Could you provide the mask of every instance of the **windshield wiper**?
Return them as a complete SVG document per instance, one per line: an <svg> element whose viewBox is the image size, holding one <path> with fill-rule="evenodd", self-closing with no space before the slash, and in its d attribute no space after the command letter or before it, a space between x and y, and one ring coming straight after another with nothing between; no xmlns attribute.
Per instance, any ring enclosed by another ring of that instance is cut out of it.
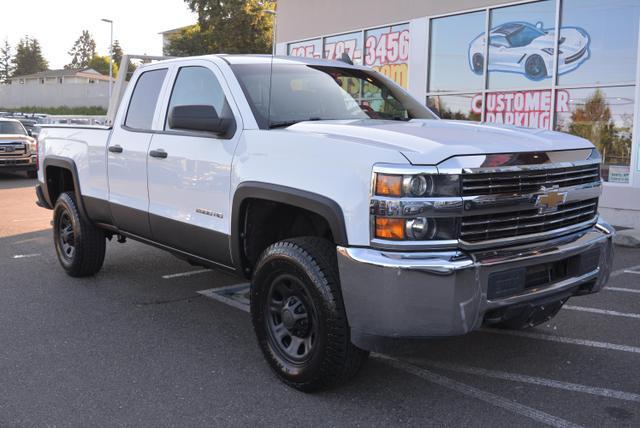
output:
<svg viewBox="0 0 640 428"><path fill-rule="evenodd" d="M316 117L315 117L303 120L280 121L275 122L271 122L269 125L269 129L280 128L288 127L304 121L316 121L323 120L322 118Z"/></svg>

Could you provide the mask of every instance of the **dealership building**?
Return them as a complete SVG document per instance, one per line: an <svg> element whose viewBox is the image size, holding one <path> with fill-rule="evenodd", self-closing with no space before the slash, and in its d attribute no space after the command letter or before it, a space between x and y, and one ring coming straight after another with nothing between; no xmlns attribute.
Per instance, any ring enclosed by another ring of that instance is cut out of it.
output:
<svg viewBox="0 0 640 428"><path fill-rule="evenodd" d="M640 0L547 0L508 2L497 0L449 0L445 1L405 0L278 0L276 48L278 54L336 59L349 55L353 62L375 68L422 100L442 117L564 131L584 137L596 144L603 156L602 176L605 182L599 209L613 224L640 228L640 141L633 125L640 123L640 94L639 37Z"/></svg>

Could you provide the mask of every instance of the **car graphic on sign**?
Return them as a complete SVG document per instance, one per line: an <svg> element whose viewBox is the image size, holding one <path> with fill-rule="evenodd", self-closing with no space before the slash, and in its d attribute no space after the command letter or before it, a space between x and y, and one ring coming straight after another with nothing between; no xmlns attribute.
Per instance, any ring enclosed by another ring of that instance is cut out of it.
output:
<svg viewBox="0 0 640 428"><path fill-rule="evenodd" d="M531 80L539 80L552 76L554 56L555 29L544 29L543 22L538 22L534 25L526 22L508 22L491 29L489 39L489 51L488 70L493 71L521 73ZM559 40L558 73L563 74L578 68L581 64L589 58L590 37L583 29L576 27L562 27ZM483 74L485 59L485 47L486 39L484 33L474 39L469 46L469 64L473 72L477 74Z"/></svg>

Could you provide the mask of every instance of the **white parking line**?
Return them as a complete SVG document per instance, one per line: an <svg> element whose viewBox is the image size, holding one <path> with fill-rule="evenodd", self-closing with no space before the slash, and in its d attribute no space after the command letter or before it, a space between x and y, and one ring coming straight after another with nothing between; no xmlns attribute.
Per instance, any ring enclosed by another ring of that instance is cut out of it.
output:
<svg viewBox="0 0 640 428"><path fill-rule="evenodd" d="M576 427L580 426L566 420L491 393L465 384L433 372L399 360L384 355L376 354L371 354L376 358L384 361L388 364L395 368L446 388L504 409L547 425L555 427Z"/></svg>
<svg viewBox="0 0 640 428"><path fill-rule="evenodd" d="M640 294L640 289L621 288L619 287L605 287L605 290L616 291L621 292L625 292L636 293Z"/></svg>
<svg viewBox="0 0 640 428"><path fill-rule="evenodd" d="M200 270L190 271L187 272L172 274L162 276L163 279L170 279L180 277L185 277L199 274L207 272L211 272L210 271L209 269L204 269Z"/></svg>
<svg viewBox="0 0 640 428"><path fill-rule="evenodd" d="M36 254L23 254L15 255L11 258L15 259L19 259L36 257L42 255L38 253L34 253Z"/></svg>
<svg viewBox="0 0 640 428"><path fill-rule="evenodd" d="M480 332L502 335L516 336L521 337L540 340L544 340L569 344L619 351L640 354L640 347L638 347L601 342L557 336L538 333L532 333L517 331L499 329L481 328Z"/></svg>
<svg viewBox="0 0 640 428"><path fill-rule="evenodd" d="M612 272L610 275L611 278L627 273L633 273L629 271L636 271L640 269L640 265L635 265L637 266L633 266L620 269Z"/></svg>
<svg viewBox="0 0 640 428"><path fill-rule="evenodd" d="M443 362L429 361L423 362L430 367L454 372L474 375L511 381L543 386L553 388L583 393L609 398L613 398L627 401L640 402L640 394L631 393L604 388L595 387L543 378L513 373L485 369Z"/></svg>
<svg viewBox="0 0 640 428"><path fill-rule="evenodd" d="M633 274L635 274L640 275L640 271L630 270L624 270L624 273Z"/></svg>
<svg viewBox="0 0 640 428"><path fill-rule="evenodd" d="M624 313L616 311L610 310L606 310L595 308L584 307L568 305L564 305L563 309L592 313L606 315L622 317L640 319L640 314L630 313Z"/></svg>

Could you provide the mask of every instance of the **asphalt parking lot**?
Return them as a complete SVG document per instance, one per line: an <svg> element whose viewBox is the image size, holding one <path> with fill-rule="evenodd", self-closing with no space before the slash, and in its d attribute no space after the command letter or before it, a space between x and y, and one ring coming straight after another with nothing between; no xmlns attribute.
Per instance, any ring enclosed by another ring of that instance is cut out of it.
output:
<svg viewBox="0 0 640 428"><path fill-rule="evenodd" d="M357 378L345 387L315 394L306 394L287 388L272 375L255 342L248 315L240 305L230 306L198 292L242 283L237 277L194 267L162 251L130 241L126 244L109 243L104 268L94 279L69 279L57 263L49 229L50 212L34 206L33 182L18 175L0 175L0 426L358 426L640 426L640 250L616 248L615 269L609 288L596 295L573 298L553 321L522 333L487 329L462 337L421 342L388 355L373 355Z"/></svg>

